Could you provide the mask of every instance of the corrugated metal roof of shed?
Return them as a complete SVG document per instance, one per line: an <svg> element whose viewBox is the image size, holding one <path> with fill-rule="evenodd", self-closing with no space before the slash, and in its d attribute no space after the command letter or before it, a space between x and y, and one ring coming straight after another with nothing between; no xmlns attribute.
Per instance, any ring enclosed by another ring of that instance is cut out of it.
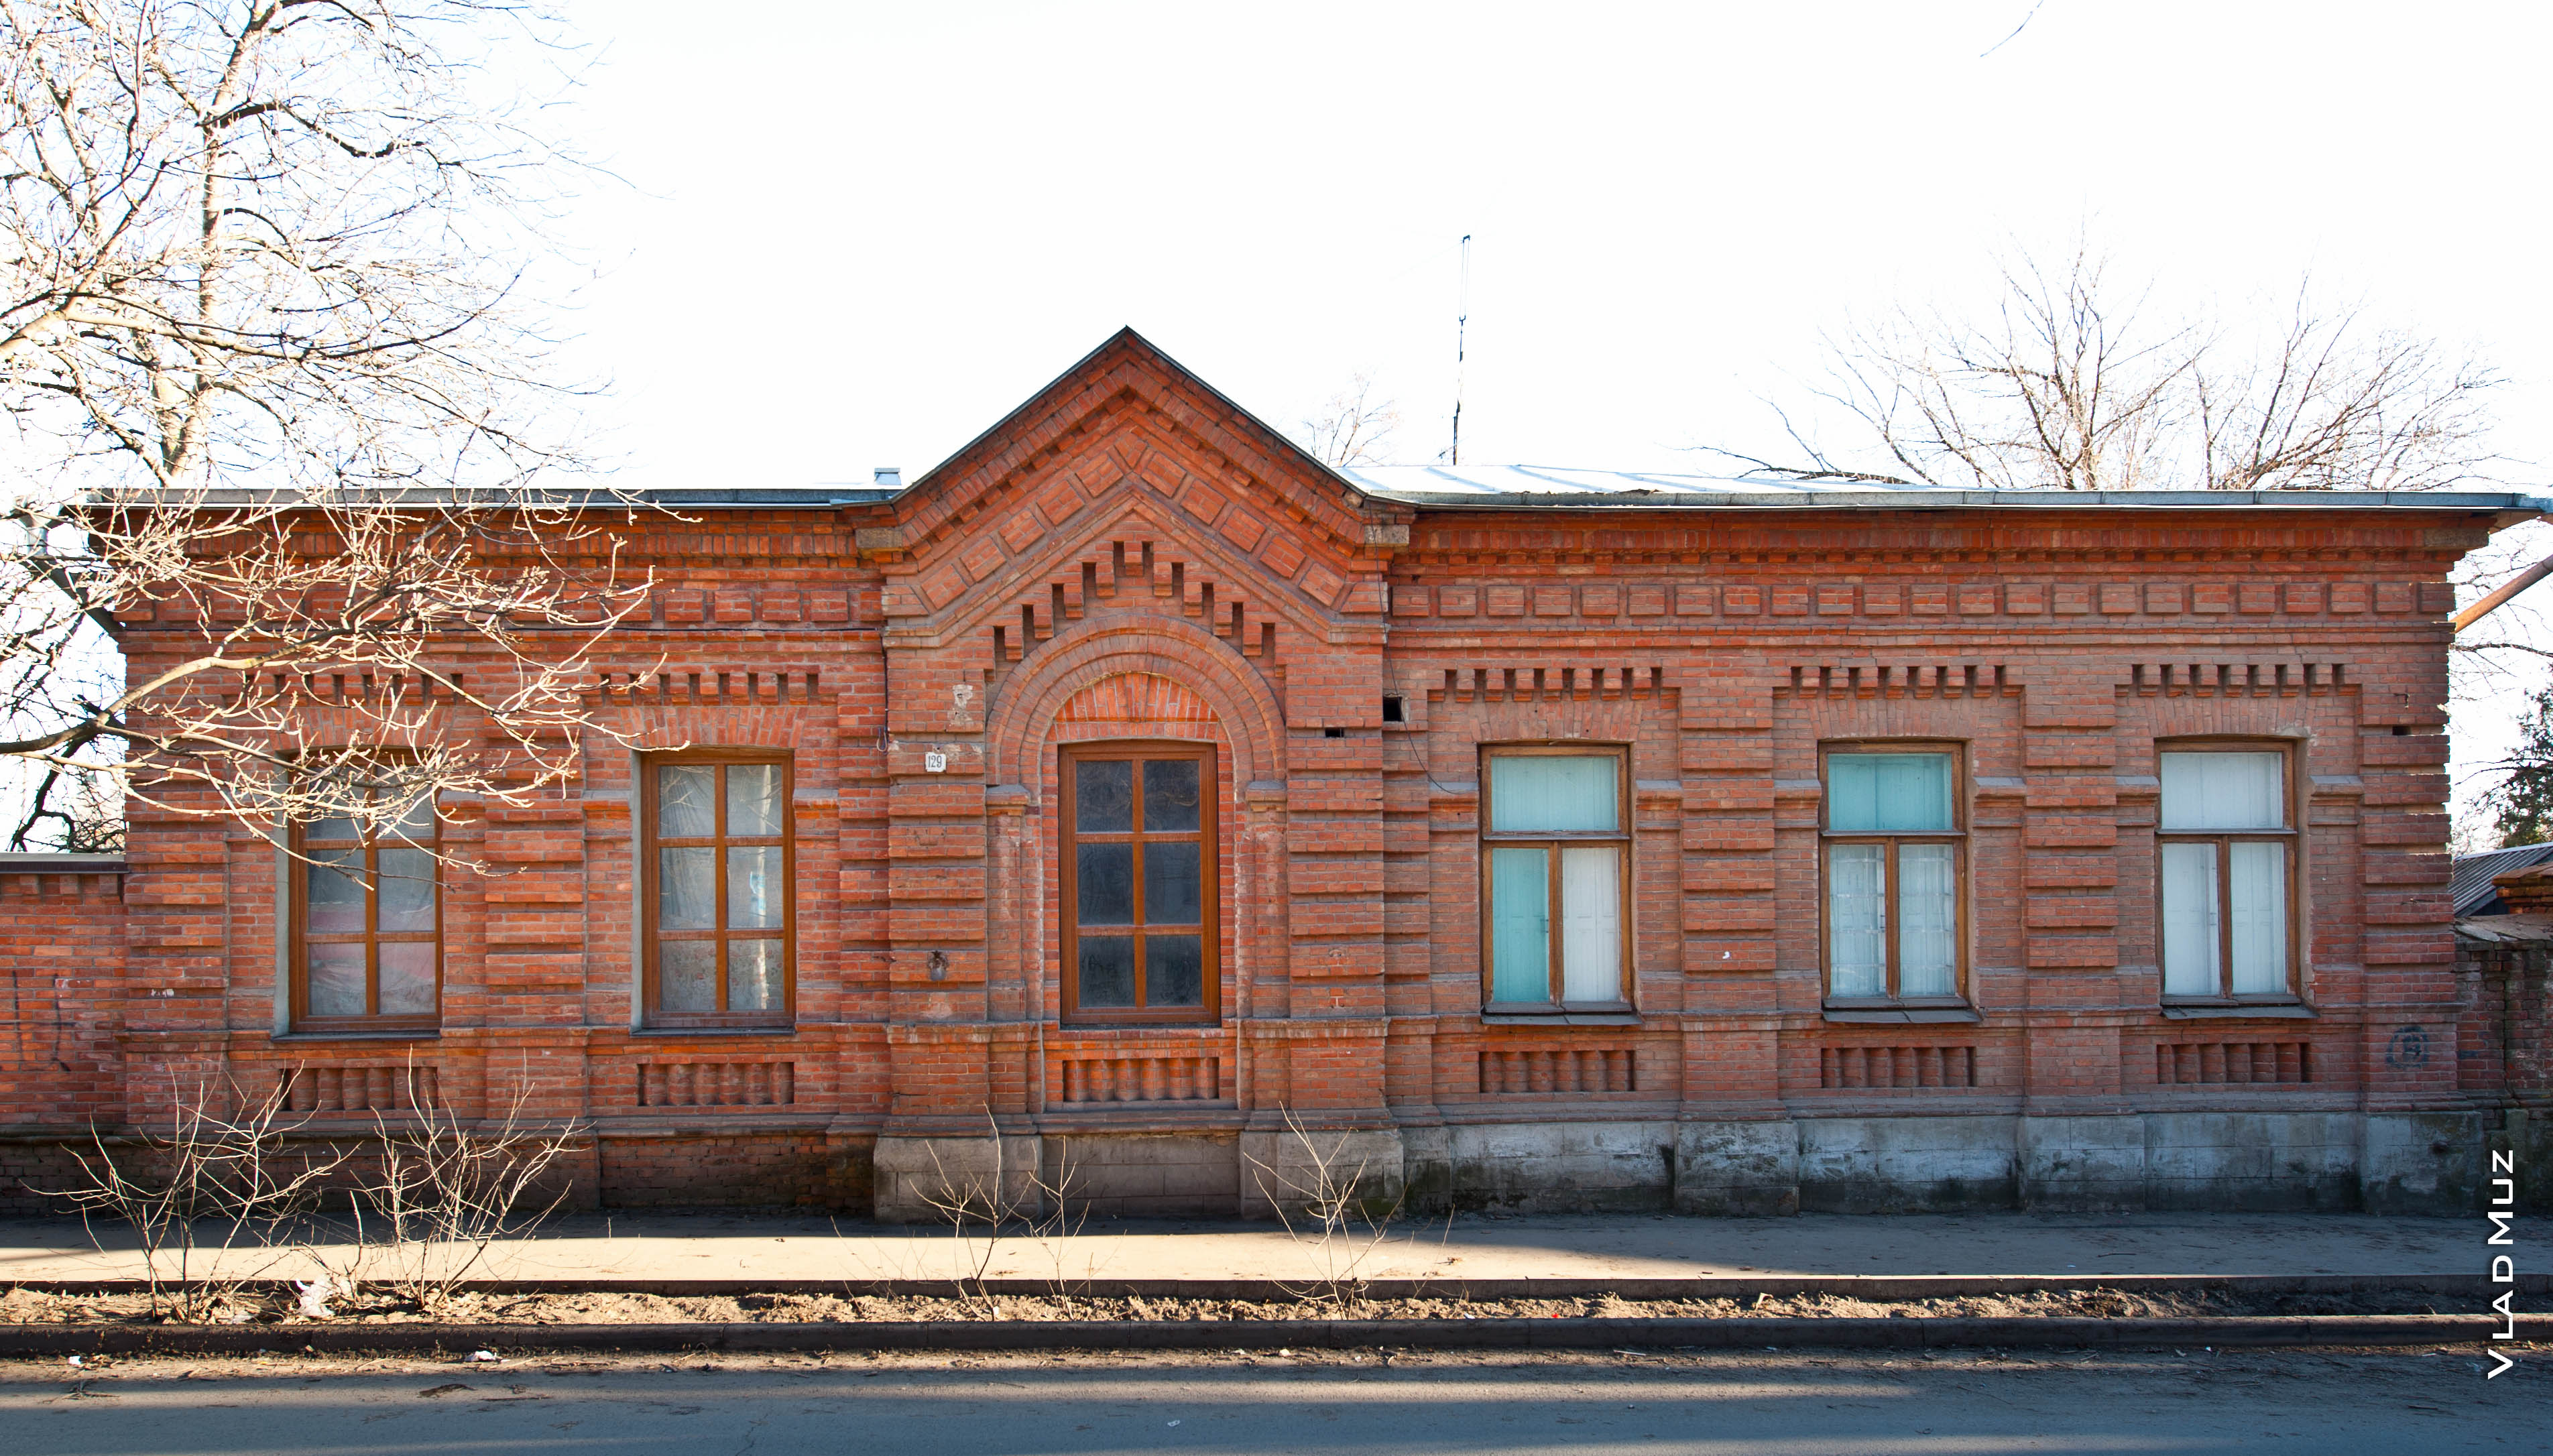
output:
<svg viewBox="0 0 2553 1456"><path fill-rule="evenodd" d="M2453 863L2451 890L2455 915L2461 918L2475 915L2498 897L2493 881L2499 874L2553 860L2553 843L2536 843L2457 856Z"/></svg>

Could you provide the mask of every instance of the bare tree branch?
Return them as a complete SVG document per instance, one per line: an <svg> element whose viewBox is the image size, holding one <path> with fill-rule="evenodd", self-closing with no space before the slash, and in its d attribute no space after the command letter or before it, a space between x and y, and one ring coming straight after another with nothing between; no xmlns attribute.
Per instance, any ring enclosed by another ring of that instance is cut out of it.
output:
<svg viewBox="0 0 2553 1456"><path fill-rule="evenodd" d="M1359 372L1348 385L1325 401L1316 415L1301 422L1302 431L1313 453L1329 466L1340 467L1387 463L1383 445L1402 421L1395 400L1372 400L1373 381L1370 374Z"/></svg>
<svg viewBox="0 0 2553 1456"><path fill-rule="evenodd" d="M1980 319L1907 307L1826 339L1827 373L1810 393L1860 426L1871 462L1895 467L1886 474L1829 456L1782 414L1782 425L1804 462L1790 467L1722 451L1765 473L1981 489L2435 490L2481 481L2494 463L2487 394L2501 382L2488 366L2407 334L2371 329L2354 310L2322 307L2304 284L2259 347L2239 347L2227 326L2198 314L2157 323L2147 290L2114 284L2105 261L2080 240L2051 264L2017 255L1999 263L1998 306Z"/></svg>
<svg viewBox="0 0 2553 1456"><path fill-rule="evenodd" d="M129 797L176 814L231 814L275 825L338 816L386 829L422 799L458 791L515 803L572 773L581 734L604 728L587 712L592 643L644 599L643 585L616 580L614 548L577 478L593 467L576 443L579 389L556 384L533 275L555 251L541 231L580 163L527 124L538 103L491 92L492 58L509 48L554 46L555 22L518 0L0 0L0 411L16 428L0 440L12 482L0 508L0 759L14 759L42 785L12 843L59 822L58 787L79 807Z"/></svg>

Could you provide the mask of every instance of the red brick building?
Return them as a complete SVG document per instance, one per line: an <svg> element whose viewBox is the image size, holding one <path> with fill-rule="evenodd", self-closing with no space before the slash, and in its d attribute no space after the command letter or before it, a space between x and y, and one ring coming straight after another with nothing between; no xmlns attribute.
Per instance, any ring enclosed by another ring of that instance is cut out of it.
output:
<svg viewBox="0 0 2553 1456"><path fill-rule="evenodd" d="M1328 470L1127 332L909 488L686 491L618 543L660 586L603 662L594 707L664 752L588 743L578 781L536 810L448 804L444 838L495 872L406 891L314 881L255 828L139 814L126 861L21 860L1 879L10 973L7 1171L43 1170L65 1134L143 1123L188 1077L289 1086L320 1131L428 1095L471 1114L511 1101L594 1129L586 1184L606 1203L807 1202L914 1216L920 1181L986 1158L993 1124L1016 1159L1068 1160L1103 1209L1248 1212L1301 1156L1288 1119L1424 1203L1761 1212L1952 1206L2445 1208L2473 1197L2497 1093L2463 1078L2442 810L2450 568L2534 503L2501 495L1985 494L1511 470ZM134 619L122 645L144 664L197 627Z"/></svg>

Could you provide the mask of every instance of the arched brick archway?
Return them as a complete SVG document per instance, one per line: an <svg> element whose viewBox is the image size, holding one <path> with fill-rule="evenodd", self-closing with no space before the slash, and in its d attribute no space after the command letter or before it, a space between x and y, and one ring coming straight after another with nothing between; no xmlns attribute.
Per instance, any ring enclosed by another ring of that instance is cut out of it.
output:
<svg viewBox="0 0 2553 1456"><path fill-rule="evenodd" d="M1223 728L1233 756L1231 774L1235 787L1283 777L1283 711L1262 676L1233 649L1197 625L1173 617L1134 615L1085 622L1058 636L999 689L987 725L987 783L1022 786L1037 795L1045 777L1044 760L1064 706L1084 691L1111 678L1142 674L1166 679L1194 695Z"/></svg>

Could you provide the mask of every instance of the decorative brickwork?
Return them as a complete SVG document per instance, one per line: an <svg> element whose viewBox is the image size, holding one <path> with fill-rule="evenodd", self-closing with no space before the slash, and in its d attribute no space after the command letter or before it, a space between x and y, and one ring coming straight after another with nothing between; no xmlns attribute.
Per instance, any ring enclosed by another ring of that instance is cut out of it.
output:
<svg viewBox="0 0 2553 1456"><path fill-rule="evenodd" d="M1115 1058L1075 1057L1061 1061L1060 1102L1065 1105L1149 1102L1212 1101L1222 1096L1221 1062L1215 1057L1154 1057Z"/></svg>
<svg viewBox="0 0 2553 1456"><path fill-rule="evenodd" d="M2232 1085L2266 1083L2301 1084L2315 1081L2312 1045L2301 1041L2280 1042L2205 1042L2156 1045L2156 1081L2163 1085Z"/></svg>
<svg viewBox="0 0 2553 1456"><path fill-rule="evenodd" d="M1574 1095L1589 1094L1622 1095L1640 1091L1637 1049L1614 1047L1524 1051L1520 1050L1483 1051L1479 1056L1480 1091L1487 1096Z"/></svg>
<svg viewBox="0 0 2553 1456"><path fill-rule="evenodd" d="M1966 1088L1978 1086L1977 1051L1971 1046L1849 1046L1825 1048L1820 1051L1820 1087L1832 1089L1913 1090L1939 1088Z"/></svg>
<svg viewBox="0 0 2553 1456"><path fill-rule="evenodd" d="M769 1107L794 1105L796 1098L796 1068L791 1062L704 1063L640 1063L634 1067L636 1104L642 1107Z"/></svg>
<svg viewBox="0 0 2553 1456"><path fill-rule="evenodd" d="M305 1066L286 1068L279 1077L283 1106L291 1112L316 1114L345 1113L406 1114L436 1108L440 1102L440 1077L436 1067L399 1065Z"/></svg>

